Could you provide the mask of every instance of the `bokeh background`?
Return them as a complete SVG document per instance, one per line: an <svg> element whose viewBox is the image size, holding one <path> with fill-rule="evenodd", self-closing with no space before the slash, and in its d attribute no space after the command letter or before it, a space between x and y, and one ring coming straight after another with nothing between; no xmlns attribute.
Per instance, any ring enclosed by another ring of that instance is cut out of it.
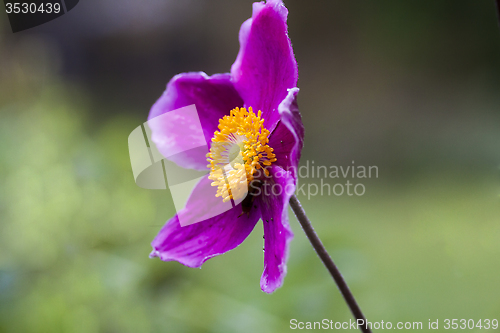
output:
<svg viewBox="0 0 500 333"><path fill-rule="evenodd" d="M184 71L228 72L237 54L239 25L251 15L251 1L209 0L85 0L63 17L27 31L12 34L5 14L0 14L0 332L289 332L289 321L348 320L352 317L329 275L313 251L294 216L289 217L294 234L284 287L269 295L260 291L259 282L263 267L261 223L239 248L205 263L202 269L190 269L178 263L149 259L150 242L174 210L169 191L144 190L134 184L128 153L127 137L134 128L145 121L149 110L172 76ZM299 103L307 131L302 163L343 166L354 164L379 167L379 178L364 180L365 196L299 196L317 231L340 268L370 321L420 321L452 319L500 319L500 34L493 0L475 1L458 0L378 1L287 0L289 32L300 67ZM318 183L319 179L302 179L303 184Z"/></svg>

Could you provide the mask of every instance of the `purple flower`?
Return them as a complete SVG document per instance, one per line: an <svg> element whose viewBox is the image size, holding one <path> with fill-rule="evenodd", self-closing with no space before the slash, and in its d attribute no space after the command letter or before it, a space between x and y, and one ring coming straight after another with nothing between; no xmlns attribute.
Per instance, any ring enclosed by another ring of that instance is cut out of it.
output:
<svg viewBox="0 0 500 333"><path fill-rule="evenodd" d="M205 157L190 150L176 156L175 162L184 167L207 171L207 157L210 173L197 184L187 202L186 207L166 223L152 243L153 250L150 256L166 261L174 260L190 267L199 267L207 260L237 247L249 234L261 218L264 229L264 269L261 281L261 290L270 293L282 285L286 270L289 243L293 237L288 221L287 207L290 196L294 193L297 177L296 172L303 144L304 130L296 101L298 72L297 65L287 33L286 21L288 12L281 0L268 0L267 2L253 3L253 16L242 24L239 35L240 49L230 73L207 76L204 72L179 74L170 81L165 92L153 106L149 116L150 120L167 112L192 104L196 105L206 142L211 142L210 152ZM167 128L158 123L152 127L152 138L162 155L170 156L172 151L183 151L182 147L190 140L188 131L184 128ZM226 201L241 202L234 207L218 215L194 224L180 226L179 215L201 216L215 205ZM225 165L229 166L229 171L223 176L221 169ZM230 189L228 183L235 185Z"/></svg>

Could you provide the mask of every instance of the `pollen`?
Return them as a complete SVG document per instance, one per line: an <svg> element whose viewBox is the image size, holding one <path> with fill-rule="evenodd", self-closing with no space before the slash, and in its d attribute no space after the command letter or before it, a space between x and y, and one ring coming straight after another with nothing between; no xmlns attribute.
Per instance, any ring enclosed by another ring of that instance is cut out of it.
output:
<svg viewBox="0 0 500 333"><path fill-rule="evenodd" d="M207 155L208 167L210 171L209 179L213 180L212 186L217 186L217 197L222 197L224 202L242 199L246 194L251 181L264 175L269 177L269 171L265 168L277 160L272 148L268 146L270 132L263 125L264 121L261 117L261 111L256 115L250 106L248 110L244 108L235 108L226 116L219 120L218 130L213 135L210 151Z"/></svg>

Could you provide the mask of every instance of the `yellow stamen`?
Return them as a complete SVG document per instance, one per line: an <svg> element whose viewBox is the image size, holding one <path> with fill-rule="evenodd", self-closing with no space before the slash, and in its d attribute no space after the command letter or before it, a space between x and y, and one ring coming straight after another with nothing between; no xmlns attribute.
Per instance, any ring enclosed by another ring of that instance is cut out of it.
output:
<svg viewBox="0 0 500 333"><path fill-rule="evenodd" d="M266 176L270 176L266 167L277 161L272 148L268 146L270 132L263 125L264 121L261 117L261 110L256 116L250 106L248 111L244 108L236 108L230 111L230 115L226 116L219 120L219 130L214 133L210 151L207 155L210 171L209 179L213 180L212 186L218 186L216 197L221 196L224 202L242 199L247 192L249 183L253 180L256 170L263 169Z"/></svg>

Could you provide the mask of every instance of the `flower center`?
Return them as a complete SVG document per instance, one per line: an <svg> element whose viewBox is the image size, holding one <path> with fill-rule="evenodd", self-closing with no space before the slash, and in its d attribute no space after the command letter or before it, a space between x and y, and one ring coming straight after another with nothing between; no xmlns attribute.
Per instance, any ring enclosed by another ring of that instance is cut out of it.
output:
<svg viewBox="0 0 500 333"><path fill-rule="evenodd" d="M257 170L262 169L267 177L270 172L265 168L277 160L272 148L268 146L270 132L263 125L264 121L261 117L261 110L256 116L250 106L247 112L246 108L236 108L230 111L230 115L226 116L219 120L219 130L214 133L210 151L207 155L208 167L211 169L209 179L213 180L212 185L218 187L216 197L222 196L224 202L242 199L247 192L249 184L255 177L259 178L260 173L256 174Z"/></svg>

